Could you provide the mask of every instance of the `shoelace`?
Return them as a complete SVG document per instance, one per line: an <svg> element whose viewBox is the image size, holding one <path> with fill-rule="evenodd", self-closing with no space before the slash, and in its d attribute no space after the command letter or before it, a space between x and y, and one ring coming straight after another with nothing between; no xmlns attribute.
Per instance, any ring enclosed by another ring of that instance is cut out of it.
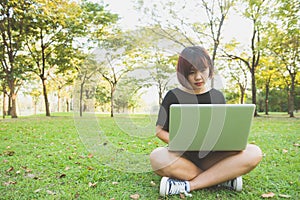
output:
<svg viewBox="0 0 300 200"><path fill-rule="evenodd" d="M235 186L235 183L236 179L235 179L228 181L220 185L227 187L233 188L234 190Z"/></svg>
<svg viewBox="0 0 300 200"><path fill-rule="evenodd" d="M179 181L171 179L170 181L169 179L169 189L168 194L178 194L182 193L186 196L188 197L192 197L192 194L188 193L185 188L186 187L186 183L183 181Z"/></svg>

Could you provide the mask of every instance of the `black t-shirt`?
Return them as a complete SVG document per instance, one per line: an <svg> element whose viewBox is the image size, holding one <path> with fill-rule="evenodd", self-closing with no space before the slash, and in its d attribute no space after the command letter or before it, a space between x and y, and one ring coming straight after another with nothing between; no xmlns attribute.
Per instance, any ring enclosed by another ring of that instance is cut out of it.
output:
<svg viewBox="0 0 300 200"><path fill-rule="evenodd" d="M175 104L225 104L225 99L223 94L219 91L215 89L212 89L202 94L191 94L184 91L178 88L169 91L168 92L164 98L162 104L160 108L156 125L161 125L164 130L169 131L169 111L170 105Z"/></svg>

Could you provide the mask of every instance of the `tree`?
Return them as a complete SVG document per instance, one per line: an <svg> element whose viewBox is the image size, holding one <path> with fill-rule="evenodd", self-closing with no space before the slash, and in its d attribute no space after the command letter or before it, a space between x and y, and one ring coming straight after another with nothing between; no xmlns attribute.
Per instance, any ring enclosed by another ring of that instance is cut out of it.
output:
<svg viewBox="0 0 300 200"><path fill-rule="evenodd" d="M36 116L37 112L37 106L40 98L42 94L42 91L40 89L36 88L31 88L31 92L30 90L29 94L32 98L33 103L34 107L34 113Z"/></svg>
<svg viewBox="0 0 300 200"><path fill-rule="evenodd" d="M110 116L113 117L114 115L114 95L118 84L121 79L126 76L129 72L139 68L143 62L143 56L141 56L141 51L137 44L140 42L138 37L139 31L129 31L123 32L117 29L115 29L113 33L112 33L104 39L99 39L99 45L100 49L96 53L97 61L101 67L99 72L105 81L109 84L110 88L111 113Z"/></svg>
<svg viewBox="0 0 300 200"><path fill-rule="evenodd" d="M111 101L110 108L110 116L113 117L114 115L114 100L115 102L114 96L117 86L122 77L128 73L128 72L133 70L132 66L123 65L117 62L121 60L119 60L122 56L121 54L113 55L112 52L107 52L105 56L106 57L106 61L102 66L102 67L99 72L107 83L109 83L110 89L110 103Z"/></svg>
<svg viewBox="0 0 300 200"><path fill-rule="evenodd" d="M257 80L257 82L260 87L261 88L265 90L264 95L265 93L264 104L265 109L265 114L268 115L269 113L269 100L270 90L276 85L278 78L280 75L278 72L278 70L275 65L276 61L277 60L273 57L269 56L270 57L264 56L261 60L260 65L258 69Z"/></svg>
<svg viewBox="0 0 300 200"><path fill-rule="evenodd" d="M71 67L70 62L71 58L74 53L72 43L76 34L74 27L80 16L80 7L74 2L69 3L68 0L61 0L54 2L49 2L44 0L40 0L35 3L34 21L32 21L30 33L27 38L26 43L27 48L32 59L31 70L33 72L39 77L42 83L44 100L45 104L46 116L50 116L50 110L47 89L47 80L51 74L54 74L56 70L66 70Z"/></svg>
<svg viewBox="0 0 300 200"><path fill-rule="evenodd" d="M0 71L0 88L3 94L2 105L2 114L4 119L7 114L7 110L6 106L7 107L6 103L7 89L6 90L7 85L6 87L5 75L4 71Z"/></svg>
<svg viewBox="0 0 300 200"><path fill-rule="evenodd" d="M149 9L149 5L146 7L143 6L143 1L139 1L139 9L144 11L148 17L152 17L155 27L151 30L160 36L170 40L181 46L185 47L189 45L193 45L205 44L205 46L214 48L209 48L212 52L212 61L215 63L217 56L218 49L222 39L223 26L231 8L235 5L235 0L202 0L199 2L187 1L167 1L169 2L160 1L158 4L154 3L153 8ZM212 79L211 86L214 87L214 79ZM196 12L191 12L189 9L192 9ZM206 15L204 19L203 12ZM193 13L192 17L189 13ZM161 8L163 9L156 9Z"/></svg>
<svg viewBox="0 0 300 200"><path fill-rule="evenodd" d="M230 80L230 82L239 88L239 93L240 93L239 97L240 97L239 103L243 104L245 100L246 91L248 82L248 75L247 70L245 67L244 63L239 60L238 60L232 64L232 62L230 59L228 62L228 68L229 70L224 70L225 72L227 71L228 75L227 76Z"/></svg>
<svg viewBox="0 0 300 200"><path fill-rule="evenodd" d="M159 105L161 105L163 98L164 93L169 89L170 83L173 79L172 75L174 75L176 71L176 67L175 67L177 59L177 54L173 55L168 55L167 52L159 51L158 49L154 49L149 53L148 57L149 65L146 70L150 73L150 79L147 81L151 84L149 85L154 85L158 88Z"/></svg>
<svg viewBox="0 0 300 200"><path fill-rule="evenodd" d="M83 1L81 5L82 10L80 18L80 21L76 21L82 26L81 32L82 30L82 36L89 38L87 42L84 42L84 45L80 47L86 50L90 51L93 47L93 53L87 53L86 58L82 57L78 68L78 78L80 83L79 108L81 117L84 109L83 100L84 102L83 95L84 90L88 91L92 91L93 95L92 96L96 96L95 95L97 84L90 84L97 76L101 67L101 64L97 63L97 57L95 57L97 50L92 43L96 43L97 44L103 40L110 35L111 28L115 23L118 19L118 15L106 11L104 6L94 3L86 1ZM87 50L85 45L90 46ZM90 97L87 93L85 94Z"/></svg>
<svg viewBox="0 0 300 200"><path fill-rule="evenodd" d="M60 112L61 104L60 106L61 100L61 98L64 96L70 96L64 92L64 89L69 89L67 88L74 84L75 76L77 76L77 75L76 71L75 71L68 70L68 71L61 72L63 73L58 72L55 74L51 75L51 80L48 80L52 83L50 87L52 87L56 92L57 90L57 112ZM67 109L68 111L68 106ZM75 68L73 69L75 70Z"/></svg>
<svg viewBox="0 0 300 200"><path fill-rule="evenodd" d="M278 0L279 6L275 13L274 12L275 21L270 24L270 31L268 34L269 40L273 42L268 42L268 47L271 51L280 61L279 63L284 67L279 69L285 81L288 93L288 112L290 117L294 117L295 103L295 88L296 84L297 76L299 76L300 68L300 29L299 30L300 21L299 17L300 13L300 2L296 0L286 1Z"/></svg>
<svg viewBox="0 0 300 200"><path fill-rule="evenodd" d="M114 104L119 113L121 109L123 113L125 110L134 112L135 108L137 108L139 104L141 93L140 94L140 89L144 87L144 84L138 79L135 78L137 77L124 76L120 81L120 83L115 93Z"/></svg>
<svg viewBox="0 0 300 200"><path fill-rule="evenodd" d="M80 117L82 117L84 108L84 90L89 91L93 91L93 87L91 90L89 87L90 83L94 82L96 78L94 77L96 76L98 71L99 71L99 66L95 60L93 55L88 55L85 60L81 59L78 60L78 65L79 67L77 68L78 72L77 82L79 82L79 92L77 90L77 93L79 93L79 102L78 101L79 107L79 111ZM96 86L95 84L91 84L94 85L95 88Z"/></svg>
<svg viewBox="0 0 300 200"><path fill-rule="evenodd" d="M246 4L246 9L244 13L243 14L246 18L250 20L252 24L252 34L250 44L250 50L248 54L240 55L235 55L228 53L226 53L227 56L233 59L242 61L247 67L251 75L251 83L252 99L252 103L256 105L257 101L256 96L257 92L256 83L256 70L259 64L262 49L261 48L261 33L263 26L263 20L266 15L268 8L268 6L270 6L267 1L263 0L250 0L245 2ZM256 109L254 115L254 116L258 116L257 111Z"/></svg>
<svg viewBox="0 0 300 200"><path fill-rule="evenodd" d="M101 111L103 112L110 109L107 109L108 106L106 105L110 104L110 91L109 87L110 87L108 83L104 81L102 81L97 85L96 90L95 96L96 100L96 107L100 107Z"/></svg>
<svg viewBox="0 0 300 200"><path fill-rule="evenodd" d="M32 9L32 1L12 0L4 0L0 2L0 13L1 17L0 24L1 35L0 42L1 40L0 48L1 70L4 74L5 78L5 84L9 91L6 90L6 87L3 87L4 91L3 92L8 94L9 100L8 106L9 110L8 111L12 118L17 118L16 105L16 100L17 96L18 88L21 84L23 77L24 71L22 67L23 63L22 64L23 57L21 51L23 50L23 46L25 39L26 33L28 30L31 23L31 18L29 14Z"/></svg>
<svg viewBox="0 0 300 200"><path fill-rule="evenodd" d="M77 39L79 38L98 35L102 34L107 25L114 21L116 17L105 11L103 6L96 3L92 3L84 1L80 5L73 1L66 0L62 0L51 2L44 0L39 0L35 5L34 20L32 24L31 35L27 40L27 47L33 60L32 71L40 77L42 84L46 110L46 116L50 116L49 104L47 94L47 79L49 79L49 75L54 74L58 71L62 72L74 69L74 67L71 63L73 57L76 56L77 50L75 49L81 47Z"/></svg>

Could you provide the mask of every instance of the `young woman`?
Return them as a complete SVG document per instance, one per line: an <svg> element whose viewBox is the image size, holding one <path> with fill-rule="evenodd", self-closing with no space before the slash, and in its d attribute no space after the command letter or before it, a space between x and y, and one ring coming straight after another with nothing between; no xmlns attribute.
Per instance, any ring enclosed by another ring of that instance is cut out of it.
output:
<svg viewBox="0 0 300 200"><path fill-rule="evenodd" d="M153 170L162 177L160 185L160 195L163 196L184 193L188 196L188 192L217 185L227 186L237 191L242 191L242 175L248 173L258 165L262 158L262 153L259 147L252 144L248 144L245 150L237 152L224 152L220 151L204 152L205 157L199 157L199 152L186 152L182 153L170 152L167 147L161 147L154 150L150 155L150 159ZM207 52L204 48L197 46L185 48L180 54L177 65L177 77L181 86L169 91L165 96L159 111L156 129L156 136L166 143L169 143L169 109L171 104L225 104L225 99L222 93L215 89L208 89L206 86L207 81L213 76L214 69L213 64Z"/></svg>

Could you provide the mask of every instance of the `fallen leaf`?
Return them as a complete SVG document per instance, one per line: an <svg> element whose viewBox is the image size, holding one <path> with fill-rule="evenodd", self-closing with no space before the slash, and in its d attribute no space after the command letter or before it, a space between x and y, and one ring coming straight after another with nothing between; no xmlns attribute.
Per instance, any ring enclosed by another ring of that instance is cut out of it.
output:
<svg viewBox="0 0 300 200"><path fill-rule="evenodd" d="M179 194L180 198L181 199L185 199L185 195L182 193Z"/></svg>
<svg viewBox="0 0 300 200"><path fill-rule="evenodd" d="M55 192L48 190L46 190L47 194L51 195L55 195Z"/></svg>
<svg viewBox="0 0 300 200"><path fill-rule="evenodd" d="M70 167L68 165L65 169L66 171L70 170Z"/></svg>
<svg viewBox="0 0 300 200"><path fill-rule="evenodd" d="M300 144L296 143L294 144L293 145L293 146L298 147L300 146Z"/></svg>
<svg viewBox="0 0 300 200"><path fill-rule="evenodd" d="M92 183L90 182L88 183L89 187L95 187L96 186L98 182Z"/></svg>
<svg viewBox="0 0 300 200"><path fill-rule="evenodd" d="M14 170L14 167L10 167L10 168L6 170L6 172L10 172Z"/></svg>
<svg viewBox="0 0 300 200"><path fill-rule="evenodd" d="M261 197L266 198L271 198L275 196L276 195L272 192L268 192L270 193L262 194Z"/></svg>
<svg viewBox="0 0 300 200"><path fill-rule="evenodd" d="M291 195L279 194L279 197L286 198L291 198Z"/></svg>
<svg viewBox="0 0 300 200"><path fill-rule="evenodd" d="M37 178L35 174L29 174L31 173L27 174L27 176L28 178L37 179Z"/></svg>
<svg viewBox="0 0 300 200"><path fill-rule="evenodd" d="M288 153L288 150L287 149L283 149L282 152L284 153Z"/></svg>
<svg viewBox="0 0 300 200"><path fill-rule="evenodd" d="M113 185L117 185L119 183L117 182L112 182Z"/></svg>
<svg viewBox="0 0 300 200"><path fill-rule="evenodd" d="M156 186L156 183L153 181L151 181L150 184L152 186Z"/></svg>
<svg viewBox="0 0 300 200"><path fill-rule="evenodd" d="M25 173L28 173L33 172L31 171L33 170L29 169L24 170L27 172Z"/></svg>
<svg viewBox="0 0 300 200"><path fill-rule="evenodd" d="M78 193L76 193L75 196L76 199L80 197L80 194Z"/></svg>
<svg viewBox="0 0 300 200"><path fill-rule="evenodd" d="M129 198L136 200L140 198L140 195L138 194L134 194L129 196L131 197Z"/></svg>
<svg viewBox="0 0 300 200"><path fill-rule="evenodd" d="M25 170L26 173L28 173L32 172L32 170L27 168L26 166L21 166L21 168Z"/></svg>
<svg viewBox="0 0 300 200"><path fill-rule="evenodd" d="M4 154L10 156L12 156L16 153L13 151L5 151Z"/></svg>
<svg viewBox="0 0 300 200"><path fill-rule="evenodd" d="M8 181L10 182L4 182L4 186L13 185L11 184L16 184L18 182L12 181Z"/></svg>
<svg viewBox="0 0 300 200"><path fill-rule="evenodd" d="M62 178L66 177L66 174L62 174L58 176L58 178Z"/></svg>
<svg viewBox="0 0 300 200"><path fill-rule="evenodd" d="M93 158L94 155L90 153L89 155L88 153L88 158Z"/></svg>
<svg viewBox="0 0 300 200"><path fill-rule="evenodd" d="M90 170L94 170L94 168L90 166L88 166L87 169Z"/></svg>
<svg viewBox="0 0 300 200"><path fill-rule="evenodd" d="M34 193L37 193L41 191L43 189L40 188L36 190L35 189Z"/></svg>

